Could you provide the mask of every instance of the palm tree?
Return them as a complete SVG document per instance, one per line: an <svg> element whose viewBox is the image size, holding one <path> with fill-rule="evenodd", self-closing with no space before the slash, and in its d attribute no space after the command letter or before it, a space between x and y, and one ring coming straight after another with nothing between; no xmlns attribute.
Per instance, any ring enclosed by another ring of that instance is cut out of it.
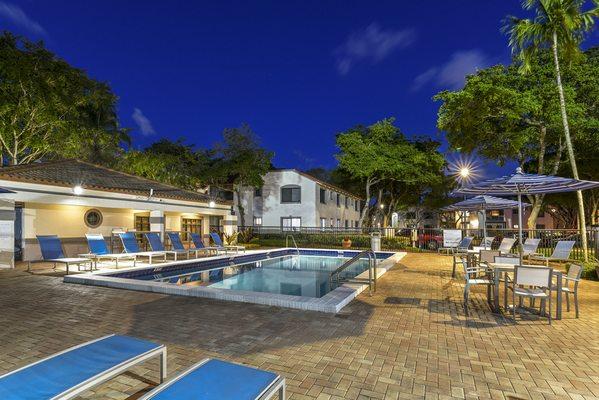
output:
<svg viewBox="0 0 599 400"><path fill-rule="evenodd" d="M509 44L513 52L518 55L524 72L530 69L533 56L540 51L548 48L552 50L558 90L560 107L567 152L574 178L579 179L577 167L570 132L560 71L560 58L570 60L580 53L580 45L586 35L593 27L596 19L599 15L599 0L591 0L592 7L585 11L582 10L588 0L523 0L522 6L525 10L534 12L534 19L522 19L512 16L508 17L504 30L509 34ZM585 261L588 260L588 248L586 232L585 213L582 192L578 190L577 195L579 213L579 224Z"/></svg>

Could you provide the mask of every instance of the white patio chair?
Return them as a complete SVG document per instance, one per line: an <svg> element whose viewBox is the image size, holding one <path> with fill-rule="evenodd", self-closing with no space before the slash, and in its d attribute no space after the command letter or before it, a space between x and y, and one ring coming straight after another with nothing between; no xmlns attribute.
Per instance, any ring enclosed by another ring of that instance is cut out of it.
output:
<svg viewBox="0 0 599 400"><path fill-rule="evenodd" d="M569 313L570 309L570 302L569 295L572 294L574 298L575 314L576 318L579 318L578 288L579 283L583 269L581 265L577 264L571 264L568 270L568 272L563 278L562 292L565 294L567 310ZM552 289L557 290L557 285L553 285ZM573 284L570 287L570 282Z"/></svg>
<svg viewBox="0 0 599 400"><path fill-rule="evenodd" d="M501 253L502 255L505 254L510 254L513 247L517 239L513 238L503 238L500 244L498 249Z"/></svg>
<svg viewBox="0 0 599 400"><path fill-rule="evenodd" d="M487 288L487 302L491 301L492 286L494 283L492 273L488 268L474 265L469 265L467 256L461 256L459 260L463 267L465 280L464 295L464 306L468 307L470 287L474 285L485 285Z"/></svg>
<svg viewBox="0 0 599 400"><path fill-rule="evenodd" d="M528 266L515 266L513 280L508 277L505 278L513 284L508 286L512 292L513 316L515 322L516 316L516 296L518 296L520 306L522 298L526 297L532 300L541 299L541 311L547 313L548 320L551 325L551 315L552 305L551 301L552 279L553 269L548 267ZM546 304L548 301L548 312L546 312Z"/></svg>
<svg viewBox="0 0 599 400"><path fill-rule="evenodd" d="M524 257L528 257L536 253L541 240L542 239L534 238L529 238L527 239L526 239L523 245L522 252L522 256Z"/></svg>
<svg viewBox="0 0 599 400"><path fill-rule="evenodd" d="M542 262L547 266L549 266L549 262L553 261L557 262L564 261L568 261L572 250L575 244L575 241L558 241L551 255L547 257L541 254L536 253L529 256L529 261L538 261Z"/></svg>

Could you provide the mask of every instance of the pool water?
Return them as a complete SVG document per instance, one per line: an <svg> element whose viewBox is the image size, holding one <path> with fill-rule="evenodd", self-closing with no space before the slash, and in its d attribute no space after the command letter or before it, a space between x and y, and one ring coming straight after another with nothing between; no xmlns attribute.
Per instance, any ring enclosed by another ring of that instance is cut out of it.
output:
<svg viewBox="0 0 599 400"><path fill-rule="evenodd" d="M344 263L349 258L297 255L290 255L281 257L269 259L200 272L188 271L183 275L171 276L167 278L159 278L154 280L178 284L204 286L215 288L280 294L318 298L323 296L335 288L337 284L329 279L331 273ZM340 279L353 278L368 269L368 258L358 261L341 273Z"/></svg>

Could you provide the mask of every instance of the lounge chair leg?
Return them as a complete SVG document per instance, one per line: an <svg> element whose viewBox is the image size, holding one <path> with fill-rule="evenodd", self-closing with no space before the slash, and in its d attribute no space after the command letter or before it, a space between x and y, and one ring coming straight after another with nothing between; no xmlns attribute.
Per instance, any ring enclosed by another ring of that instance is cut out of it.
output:
<svg viewBox="0 0 599 400"><path fill-rule="evenodd" d="M567 312L570 312L570 307L569 294L567 291L565 294L566 302Z"/></svg>
<svg viewBox="0 0 599 400"><path fill-rule="evenodd" d="M577 291L574 292L574 296L575 314L576 318L579 318L579 307L578 300Z"/></svg>
<svg viewBox="0 0 599 400"><path fill-rule="evenodd" d="M166 380L167 374L167 351L166 346L160 356L160 383L162 383Z"/></svg>

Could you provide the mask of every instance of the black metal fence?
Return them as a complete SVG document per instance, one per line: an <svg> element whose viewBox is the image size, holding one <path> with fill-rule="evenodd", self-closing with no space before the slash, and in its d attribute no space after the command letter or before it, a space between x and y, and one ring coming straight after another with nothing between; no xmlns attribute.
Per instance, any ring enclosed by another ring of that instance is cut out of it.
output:
<svg viewBox="0 0 599 400"><path fill-rule="evenodd" d="M239 241L250 243L254 242L264 246L284 246L288 235L292 234L299 247L341 247L344 239L350 239L352 248L370 248L370 235L375 232L381 235L381 244L383 249L400 250L435 251L444 245L444 230L439 228L420 228L416 229L384 228L306 227L285 228L278 226L239 227ZM536 229L532 230L524 229L524 238L536 238L541 239L538 249L539 253L550 255L557 242L561 240L574 240L575 244L571 258L582 258L582 245L579 231L572 229ZM518 229L487 229L487 236L494 237L493 248L497 248L503 238L518 238ZM589 254L595 258L599 253L599 228L588 229L587 236ZM483 229L462 229L462 236L474 236L473 246L481 244L483 240ZM512 251L517 252L517 244Z"/></svg>

